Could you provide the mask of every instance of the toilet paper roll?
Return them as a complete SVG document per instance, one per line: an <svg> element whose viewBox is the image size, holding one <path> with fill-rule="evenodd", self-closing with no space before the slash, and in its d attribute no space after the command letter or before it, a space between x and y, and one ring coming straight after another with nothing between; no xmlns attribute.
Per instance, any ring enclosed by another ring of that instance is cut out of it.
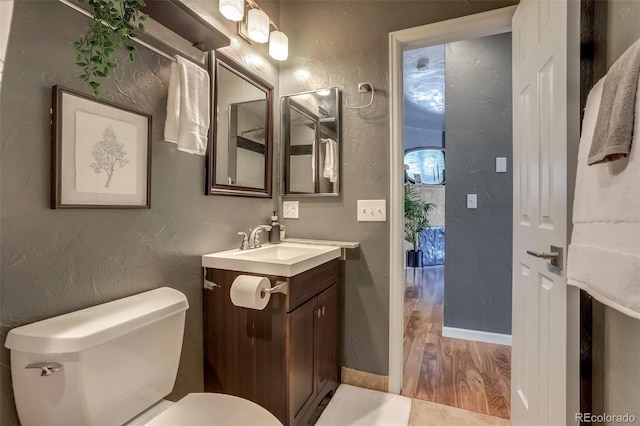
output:
<svg viewBox="0 0 640 426"><path fill-rule="evenodd" d="M230 291L230 297L233 304L237 306L249 308L251 309L262 310L266 307L270 299L270 293L262 293L263 289L272 287L269 280L267 277L240 275L233 281Z"/></svg>

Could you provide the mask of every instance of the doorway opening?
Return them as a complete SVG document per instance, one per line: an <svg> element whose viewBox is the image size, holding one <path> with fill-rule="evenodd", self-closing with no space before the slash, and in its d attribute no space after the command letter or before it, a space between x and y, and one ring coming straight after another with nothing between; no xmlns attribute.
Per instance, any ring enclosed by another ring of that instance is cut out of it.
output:
<svg viewBox="0 0 640 426"><path fill-rule="evenodd" d="M512 162L511 32L472 39L403 49L403 139L405 182L404 239L408 242L404 286L403 395L503 418L510 418L510 374L512 226L512 175L508 167ZM420 215L428 211L427 222Z"/></svg>

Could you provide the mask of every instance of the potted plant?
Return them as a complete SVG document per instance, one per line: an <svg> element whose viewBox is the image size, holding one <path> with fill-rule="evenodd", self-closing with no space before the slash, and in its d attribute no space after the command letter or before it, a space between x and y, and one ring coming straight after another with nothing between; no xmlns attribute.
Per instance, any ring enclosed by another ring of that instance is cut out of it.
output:
<svg viewBox="0 0 640 426"><path fill-rule="evenodd" d="M413 250L407 250L407 267L422 267L423 263L422 258L422 252L419 248L419 237L421 232L429 226L429 222L428 217L430 212L436 205L421 200L415 192L414 187L410 184L405 184L404 191L404 239L413 246Z"/></svg>
<svg viewBox="0 0 640 426"><path fill-rule="evenodd" d="M106 77L110 71L116 68L117 64L114 53L122 48L126 48L130 60L134 62L134 53L136 49L130 40L145 32L144 22L148 17L138 9L145 6L144 0L75 0L79 3L87 2L92 16L85 34L77 41L72 44L77 53L73 62L83 70L79 77L88 84L97 100L100 96L100 84L97 80Z"/></svg>

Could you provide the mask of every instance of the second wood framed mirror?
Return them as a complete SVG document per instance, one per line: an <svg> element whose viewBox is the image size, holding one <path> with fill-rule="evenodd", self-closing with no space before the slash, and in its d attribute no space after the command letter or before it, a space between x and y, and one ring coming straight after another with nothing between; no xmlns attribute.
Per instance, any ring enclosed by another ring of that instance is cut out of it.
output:
<svg viewBox="0 0 640 426"><path fill-rule="evenodd" d="M206 195L227 195L271 198L272 192L273 142L273 86L258 76L247 70L227 56L219 52L211 52L209 58L212 78L213 96L213 113L207 158Z"/></svg>

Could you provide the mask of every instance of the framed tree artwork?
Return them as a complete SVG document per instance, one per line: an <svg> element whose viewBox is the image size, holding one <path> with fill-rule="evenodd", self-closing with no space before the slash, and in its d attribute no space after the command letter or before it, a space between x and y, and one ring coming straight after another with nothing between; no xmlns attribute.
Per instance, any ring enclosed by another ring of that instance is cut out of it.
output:
<svg viewBox="0 0 640 426"><path fill-rule="evenodd" d="M147 114L93 98L59 86L53 86L52 155L52 190L51 205L52 209L63 208L150 208L151 115Z"/></svg>

